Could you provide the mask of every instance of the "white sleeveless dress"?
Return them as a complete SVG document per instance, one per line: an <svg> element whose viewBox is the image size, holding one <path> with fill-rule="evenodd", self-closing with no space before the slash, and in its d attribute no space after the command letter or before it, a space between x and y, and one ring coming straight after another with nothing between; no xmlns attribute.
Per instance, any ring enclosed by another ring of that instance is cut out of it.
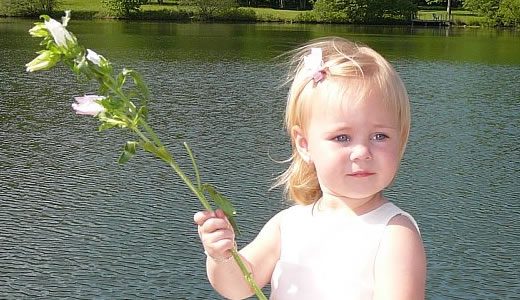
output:
<svg viewBox="0 0 520 300"><path fill-rule="evenodd" d="M395 215L405 215L417 226L412 216L403 211L393 204L388 202L376 209L363 215L346 218L312 214L313 205L302 206L298 205L288 208L283 214L280 226L281 234L281 248L280 259L275 267L271 281L271 300L324 300L331 299L360 300L372 299L374 280L374 264L380 242L387 224Z"/></svg>

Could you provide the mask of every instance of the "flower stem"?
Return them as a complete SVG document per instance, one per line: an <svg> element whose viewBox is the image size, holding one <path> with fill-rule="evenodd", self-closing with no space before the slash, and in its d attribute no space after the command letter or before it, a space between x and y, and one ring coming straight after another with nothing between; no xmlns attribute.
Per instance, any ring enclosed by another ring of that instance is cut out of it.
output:
<svg viewBox="0 0 520 300"><path fill-rule="evenodd" d="M263 300L267 300L266 296L265 296L261 290L257 285L252 275L252 274L247 268L236 248L232 248L231 251L233 257L240 269L246 281L249 285L253 292L254 292L258 299Z"/></svg>
<svg viewBox="0 0 520 300"><path fill-rule="evenodd" d="M140 123L146 131L146 132L150 134L151 137L155 144L159 147L163 147L163 146L160 140L157 135L153 130L148 124L146 121L141 118L140 121Z"/></svg>
<svg viewBox="0 0 520 300"><path fill-rule="evenodd" d="M144 120L140 120L140 123L148 134L152 137L154 143L152 152L158 157L170 165L170 166L178 175L199 200L203 207L208 211L214 211L205 196L203 191L199 173L195 158L189 146L184 142L184 146L192 162L197 182L197 188L182 170L171 154L166 156L159 154L159 147L163 148L166 151L162 145L158 137L153 130ZM247 268L236 248L231 249L232 256L239 267L246 281L259 300L268 300L256 283L251 273ZM137 128L135 131L146 143L150 141Z"/></svg>

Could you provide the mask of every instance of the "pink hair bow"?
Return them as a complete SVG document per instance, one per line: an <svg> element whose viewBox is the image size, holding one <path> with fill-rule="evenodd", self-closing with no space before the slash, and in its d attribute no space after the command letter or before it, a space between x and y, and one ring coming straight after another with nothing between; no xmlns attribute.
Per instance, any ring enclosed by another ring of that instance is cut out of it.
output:
<svg viewBox="0 0 520 300"><path fill-rule="evenodd" d="M323 66L322 49L320 48L311 48L311 53L304 56L304 69L306 73L311 74L314 82L316 84L320 82L324 79L326 74L326 70Z"/></svg>

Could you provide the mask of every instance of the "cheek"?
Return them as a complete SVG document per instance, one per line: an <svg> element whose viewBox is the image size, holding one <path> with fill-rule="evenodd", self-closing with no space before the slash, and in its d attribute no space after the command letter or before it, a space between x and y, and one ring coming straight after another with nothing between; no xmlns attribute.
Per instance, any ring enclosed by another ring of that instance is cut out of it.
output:
<svg viewBox="0 0 520 300"><path fill-rule="evenodd" d="M400 149L398 144L397 143L393 143L391 144L382 144L376 145L374 146L372 151L375 152L375 157L379 157L385 162L389 164L394 164L398 165L399 164L400 156Z"/></svg>
<svg viewBox="0 0 520 300"><path fill-rule="evenodd" d="M349 156L348 152L344 149L341 150L337 149L334 150L330 149L320 149L323 151L316 151L313 157L313 162L317 171L318 175L324 175L334 173L339 173L344 172L349 160Z"/></svg>

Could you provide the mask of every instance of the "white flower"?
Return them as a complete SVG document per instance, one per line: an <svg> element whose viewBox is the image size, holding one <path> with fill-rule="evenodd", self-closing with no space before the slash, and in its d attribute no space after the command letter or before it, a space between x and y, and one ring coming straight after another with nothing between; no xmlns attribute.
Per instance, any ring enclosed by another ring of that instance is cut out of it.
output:
<svg viewBox="0 0 520 300"><path fill-rule="evenodd" d="M60 46L66 47L68 42L76 43L75 37L65 28L68 22L69 18L70 11L66 11L66 15L63 19L63 24L51 18L44 21L45 26L52 36L56 44Z"/></svg>
<svg viewBox="0 0 520 300"><path fill-rule="evenodd" d="M74 97L77 103L72 103L72 108L75 110L76 114L96 116L100 113L105 111L105 109L102 105L98 103L98 101L104 99L104 96L92 95L86 95L82 97Z"/></svg>
<svg viewBox="0 0 520 300"><path fill-rule="evenodd" d="M87 53L86 58L88 60L94 64L98 66L100 66L101 61L103 57L92 50L91 49L87 49Z"/></svg>

